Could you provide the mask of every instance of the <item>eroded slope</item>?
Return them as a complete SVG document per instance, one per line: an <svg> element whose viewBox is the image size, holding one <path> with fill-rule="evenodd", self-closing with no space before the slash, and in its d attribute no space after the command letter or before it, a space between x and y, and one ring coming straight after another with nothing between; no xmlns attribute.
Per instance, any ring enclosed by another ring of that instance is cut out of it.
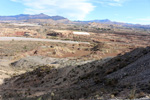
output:
<svg viewBox="0 0 150 100"><path fill-rule="evenodd" d="M113 59L109 58L106 59L85 64L76 66L68 66L61 68L56 69L55 67L49 66L42 66L31 72L26 73L12 78L4 81L6 83L1 86L1 90L3 90L3 92L1 91L2 98L5 100L6 99L19 100L23 99L28 100L28 99L35 100L39 98L43 98L43 100L47 100L53 97L53 98L57 100L67 99L71 99L88 98L86 99L97 98L105 99L112 98L139 98L144 97L149 94L149 86L150 78L147 76L149 75L150 63L149 65L150 60L149 56L150 52L150 47L146 47L148 48L139 48L132 51L123 55L119 55ZM134 94L132 94L133 89L136 89L135 90Z"/></svg>

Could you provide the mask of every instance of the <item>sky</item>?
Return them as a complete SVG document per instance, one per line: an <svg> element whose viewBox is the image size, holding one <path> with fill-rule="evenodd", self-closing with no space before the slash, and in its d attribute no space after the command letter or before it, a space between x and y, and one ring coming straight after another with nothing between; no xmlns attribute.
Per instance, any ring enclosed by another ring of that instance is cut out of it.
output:
<svg viewBox="0 0 150 100"><path fill-rule="evenodd" d="M90 20L105 19L109 19L113 21L130 23L139 24L143 24L145 25L150 24L150 0L0 0L0 16L16 15L21 14L38 14L43 13L52 16L59 15L67 18L71 20Z"/></svg>

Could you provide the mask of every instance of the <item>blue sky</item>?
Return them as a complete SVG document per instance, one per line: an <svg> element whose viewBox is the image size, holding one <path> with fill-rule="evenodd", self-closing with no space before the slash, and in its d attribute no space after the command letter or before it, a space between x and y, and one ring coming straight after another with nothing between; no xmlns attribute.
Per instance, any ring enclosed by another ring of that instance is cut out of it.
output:
<svg viewBox="0 0 150 100"><path fill-rule="evenodd" d="M150 24L150 0L1 0L0 3L0 15L8 15L27 14L36 14L43 13L47 14L51 16L56 15L60 15L70 19L71 20L86 20L105 19L109 19L113 21L126 22L131 23L146 24Z"/></svg>

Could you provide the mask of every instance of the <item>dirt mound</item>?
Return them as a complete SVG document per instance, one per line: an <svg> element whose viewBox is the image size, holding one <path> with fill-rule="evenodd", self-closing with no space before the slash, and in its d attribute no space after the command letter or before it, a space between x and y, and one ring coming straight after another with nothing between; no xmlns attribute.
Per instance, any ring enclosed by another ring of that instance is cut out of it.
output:
<svg viewBox="0 0 150 100"><path fill-rule="evenodd" d="M131 99L145 97L150 93L150 88L149 84L150 80L149 76L150 74L150 63L149 65L150 59L150 47L146 47L148 48L139 48L132 51L123 55L119 55L116 57L112 59L108 58L103 60L97 61L92 62L81 65L75 66L69 66L57 69L51 66L42 66L31 72L26 73L12 78L7 80L5 80L5 84L3 84L0 88L3 92L0 92L0 95L1 93L3 99L22 100L35 100L39 99L44 100L50 100L48 99L52 98L55 100L60 100L65 99L69 100L72 99L76 99L83 98L91 100L92 99L106 99L106 100L111 98L115 99L116 98L126 98Z"/></svg>
<svg viewBox="0 0 150 100"><path fill-rule="evenodd" d="M16 61L10 64L12 66L18 68L22 68L26 69L27 67L27 69L32 68L37 68L38 66L51 65L57 66L61 64L66 62L67 61L69 60L66 58L59 59L57 58L44 57L40 56L30 56L28 57L23 58L18 61Z"/></svg>
<svg viewBox="0 0 150 100"><path fill-rule="evenodd" d="M35 69L42 66L54 66L56 68L60 68L68 66L76 65L80 65L90 62L92 62L92 60L89 60L85 61L80 59L76 59L62 58L55 58L40 56L29 56L24 58L23 58L17 61L10 63L10 66L14 68L15 69Z"/></svg>

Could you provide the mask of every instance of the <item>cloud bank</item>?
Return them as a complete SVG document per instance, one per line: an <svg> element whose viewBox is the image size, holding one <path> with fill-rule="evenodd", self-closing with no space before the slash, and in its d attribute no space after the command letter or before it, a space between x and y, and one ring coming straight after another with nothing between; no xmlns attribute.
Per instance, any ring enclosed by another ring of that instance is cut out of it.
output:
<svg viewBox="0 0 150 100"><path fill-rule="evenodd" d="M10 1L22 3L26 7L24 13L27 14L37 14L42 13L47 14L52 16L56 15L60 15L68 18L72 20L82 20L92 11L93 11L95 6L91 5L93 4L88 1L90 0L12 0Z"/></svg>

